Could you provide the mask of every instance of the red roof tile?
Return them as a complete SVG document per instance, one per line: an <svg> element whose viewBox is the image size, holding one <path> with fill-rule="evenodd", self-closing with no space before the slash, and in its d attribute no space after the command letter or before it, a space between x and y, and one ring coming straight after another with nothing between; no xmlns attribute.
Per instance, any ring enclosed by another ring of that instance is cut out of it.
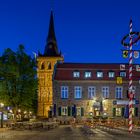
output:
<svg viewBox="0 0 140 140"><path fill-rule="evenodd" d="M92 63L94 64L88 63L61 63L63 64L58 64L56 68L56 70L54 78L56 80L116 80L116 77L118 77L120 73L120 64L118 63ZM135 80L139 80L140 78L140 72L138 72L136 71L136 67L134 64L133 69L133 79ZM91 71L92 75L91 73L91 78L85 78L84 75L85 71ZM114 71L115 73L115 78L109 78L108 76L108 72L110 71ZM73 72L76 71L76 70L80 72L80 77L78 78L73 77ZM103 73L103 78L97 78L96 73L98 71L102 71ZM127 80L128 80L128 66L129 68L128 64L125 64L126 71L127 73L127 77L122 79Z"/></svg>

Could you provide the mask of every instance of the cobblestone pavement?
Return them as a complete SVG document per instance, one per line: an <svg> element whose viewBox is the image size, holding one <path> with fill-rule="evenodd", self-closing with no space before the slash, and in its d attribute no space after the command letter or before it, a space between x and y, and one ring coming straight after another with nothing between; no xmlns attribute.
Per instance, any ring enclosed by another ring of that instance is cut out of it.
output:
<svg viewBox="0 0 140 140"><path fill-rule="evenodd" d="M79 126L80 127L72 127L68 125L64 126L60 126L57 128L50 130L41 130L43 129L37 130L6 130L0 131L0 140L139 140L140 138L140 134L138 135L133 134L131 135L125 132L124 131L124 134L122 130L114 132L115 131L106 131L99 129L91 129L90 131L86 131L86 130Z"/></svg>

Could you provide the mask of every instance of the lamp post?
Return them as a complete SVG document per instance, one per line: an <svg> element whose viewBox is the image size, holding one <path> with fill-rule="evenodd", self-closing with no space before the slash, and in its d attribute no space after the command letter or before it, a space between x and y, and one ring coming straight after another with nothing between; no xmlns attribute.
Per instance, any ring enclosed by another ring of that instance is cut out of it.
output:
<svg viewBox="0 0 140 140"><path fill-rule="evenodd" d="M0 107L1 115L1 128L3 128L3 110L4 104L2 103L0 103Z"/></svg>

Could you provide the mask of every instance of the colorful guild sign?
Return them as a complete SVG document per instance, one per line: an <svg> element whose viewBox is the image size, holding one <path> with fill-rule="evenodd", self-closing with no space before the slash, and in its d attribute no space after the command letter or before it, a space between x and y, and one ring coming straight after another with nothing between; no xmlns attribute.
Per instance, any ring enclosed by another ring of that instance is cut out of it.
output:
<svg viewBox="0 0 140 140"><path fill-rule="evenodd" d="M122 84L122 77L117 77L117 84Z"/></svg>
<svg viewBox="0 0 140 140"><path fill-rule="evenodd" d="M120 70L125 70L125 65L123 64L120 65Z"/></svg>

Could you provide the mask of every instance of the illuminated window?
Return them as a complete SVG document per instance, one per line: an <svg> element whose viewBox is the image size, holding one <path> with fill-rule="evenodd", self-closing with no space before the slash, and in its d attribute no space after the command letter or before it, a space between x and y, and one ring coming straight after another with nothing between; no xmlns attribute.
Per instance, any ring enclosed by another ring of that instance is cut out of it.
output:
<svg viewBox="0 0 140 140"><path fill-rule="evenodd" d="M88 98L90 99L94 99L92 98L96 96L96 88L93 86L89 86L88 89Z"/></svg>
<svg viewBox="0 0 140 140"><path fill-rule="evenodd" d="M51 63L49 61L48 66L49 71L51 68Z"/></svg>
<svg viewBox="0 0 140 140"><path fill-rule="evenodd" d="M41 66L41 70L44 70L45 68L45 63L42 63Z"/></svg>
<svg viewBox="0 0 140 140"><path fill-rule="evenodd" d="M68 98L68 86L61 86L61 98L65 99Z"/></svg>
<svg viewBox="0 0 140 140"><path fill-rule="evenodd" d="M135 116L135 110L136 109L132 108L132 116Z"/></svg>
<svg viewBox="0 0 140 140"><path fill-rule="evenodd" d="M80 72L78 71L74 71L73 73L73 77L80 77Z"/></svg>
<svg viewBox="0 0 140 140"><path fill-rule="evenodd" d="M76 114L77 116L81 116L81 107L76 107Z"/></svg>
<svg viewBox="0 0 140 140"><path fill-rule="evenodd" d="M109 98L109 87L102 87L102 92L103 98Z"/></svg>
<svg viewBox="0 0 140 140"><path fill-rule="evenodd" d="M103 76L103 72L99 72L98 70L97 75L97 77L100 78L104 77Z"/></svg>
<svg viewBox="0 0 140 140"><path fill-rule="evenodd" d="M114 78L115 76L115 72L109 72L108 75L109 78Z"/></svg>
<svg viewBox="0 0 140 140"><path fill-rule="evenodd" d="M91 72L85 72L85 78L90 78L91 76Z"/></svg>
<svg viewBox="0 0 140 140"><path fill-rule="evenodd" d="M122 96L123 92L123 88L121 87L116 87L115 89L115 93L116 99L120 99L123 98L123 94Z"/></svg>
<svg viewBox="0 0 140 140"><path fill-rule="evenodd" d="M122 71L121 73L120 71L120 77L126 77L126 72Z"/></svg>
<svg viewBox="0 0 140 140"><path fill-rule="evenodd" d="M132 91L134 95L134 98L136 98L136 86L132 86Z"/></svg>
<svg viewBox="0 0 140 140"><path fill-rule="evenodd" d="M66 116L68 113L68 108L63 106L62 108L61 106L61 114L62 116Z"/></svg>
<svg viewBox="0 0 140 140"><path fill-rule="evenodd" d="M121 109L121 108L116 108L116 116L121 116L121 112L122 114Z"/></svg>
<svg viewBox="0 0 140 140"><path fill-rule="evenodd" d="M77 99L83 98L82 97L82 87L80 86L75 86L74 91L75 95L74 93L74 98Z"/></svg>

